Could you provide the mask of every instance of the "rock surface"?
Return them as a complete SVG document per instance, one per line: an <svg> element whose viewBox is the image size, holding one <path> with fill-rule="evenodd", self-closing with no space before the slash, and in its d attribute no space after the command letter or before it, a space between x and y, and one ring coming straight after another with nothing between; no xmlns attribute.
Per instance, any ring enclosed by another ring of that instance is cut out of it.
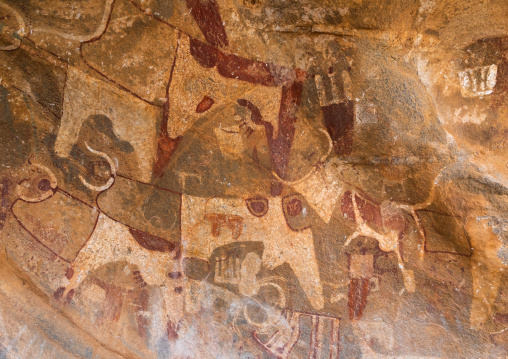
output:
<svg viewBox="0 0 508 359"><path fill-rule="evenodd" d="M293 0L0 0L0 358L505 358L508 351L508 4L505 0Z"/></svg>

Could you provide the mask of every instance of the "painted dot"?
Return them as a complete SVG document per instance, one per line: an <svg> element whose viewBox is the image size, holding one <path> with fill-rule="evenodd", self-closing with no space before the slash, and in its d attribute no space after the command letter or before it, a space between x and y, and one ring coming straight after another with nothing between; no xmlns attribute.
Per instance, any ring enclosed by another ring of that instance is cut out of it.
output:
<svg viewBox="0 0 508 359"><path fill-rule="evenodd" d="M47 191L51 190L51 185L49 180L47 179L42 179L38 184L38 189L42 191Z"/></svg>
<svg viewBox="0 0 508 359"><path fill-rule="evenodd" d="M303 210L303 206L301 201L297 199L292 199L287 205L287 213L291 216L295 216L299 215L302 211Z"/></svg>

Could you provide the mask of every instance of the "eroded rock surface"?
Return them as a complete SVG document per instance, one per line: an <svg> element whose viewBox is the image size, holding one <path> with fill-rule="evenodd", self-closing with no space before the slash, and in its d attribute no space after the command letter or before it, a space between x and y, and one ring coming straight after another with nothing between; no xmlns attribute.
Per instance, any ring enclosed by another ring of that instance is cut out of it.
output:
<svg viewBox="0 0 508 359"><path fill-rule="evenodd" d="M506 358L508 350L508 2L501 0L346 0L340 1L220 0L0 0L0 358Z"/></svg>

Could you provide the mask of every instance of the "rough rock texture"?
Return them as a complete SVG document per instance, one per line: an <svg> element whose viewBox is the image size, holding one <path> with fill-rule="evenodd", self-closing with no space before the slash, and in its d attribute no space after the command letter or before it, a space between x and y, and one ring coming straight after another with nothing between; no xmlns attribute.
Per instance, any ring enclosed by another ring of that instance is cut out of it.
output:
<svg viewBox="0 0 508 359"><path fill-rule="evenodd" d="M508 6L507 0L0 0L0 358L505 358L508 354Z"/></svg>

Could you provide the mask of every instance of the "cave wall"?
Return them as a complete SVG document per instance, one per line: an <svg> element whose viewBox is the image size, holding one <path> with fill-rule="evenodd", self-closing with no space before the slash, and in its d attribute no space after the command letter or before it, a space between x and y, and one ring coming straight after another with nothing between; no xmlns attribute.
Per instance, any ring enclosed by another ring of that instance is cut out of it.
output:
<svg viewBox="0 0 508 359"><path fill-rule="evenodd" d="M508 124L508 2L502 0L90 0L0 0L0 358L504 358L508 350Z"/></svg>

